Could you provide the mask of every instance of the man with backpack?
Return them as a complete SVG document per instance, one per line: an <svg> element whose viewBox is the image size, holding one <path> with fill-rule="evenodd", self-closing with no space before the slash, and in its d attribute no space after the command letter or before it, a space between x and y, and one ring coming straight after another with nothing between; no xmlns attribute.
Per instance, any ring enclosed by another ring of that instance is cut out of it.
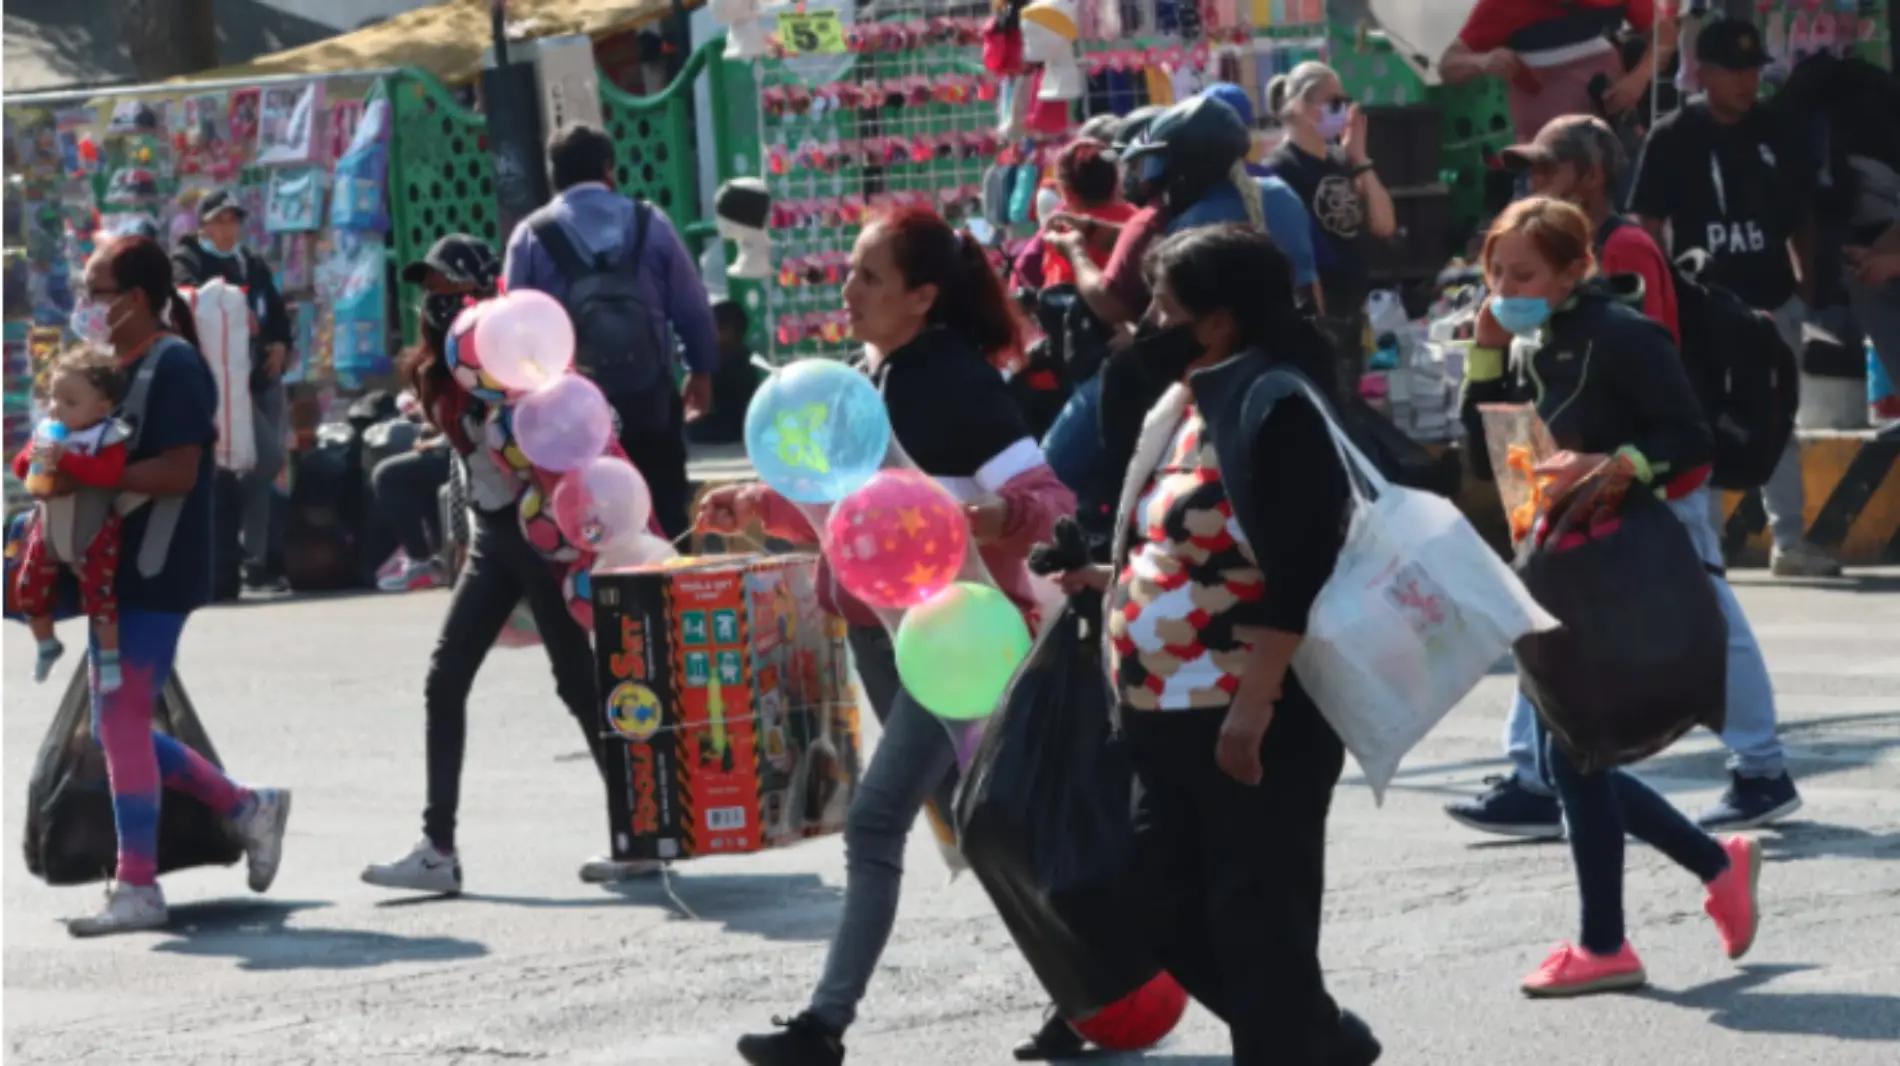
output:
<svg viewBox="0 0 1900 1066"><path fill-rule="evenodd" d="M1818 167L1809 146L1772 111L1758 105L1760 69L1771 61L1752 22L1720 17L1704 24L1695 36L1695 56L1705 94L1657 124L1644 144L1629 207L1658 242L1672 234L1676 256L1697 248L1708 258L1702 280L1772 317L1791 353L1802 352L1807 289L1812 283L1812 209ZM1774 541L1772 565L1776 576L1836 576L1840 565L1804 537L1805 495L1798 447L1791 438L1760 488ZM1718 412L1712 414L1720 446L1723 427Z"/></svg>
<svg viewBox="0 0 1900 1066"><path fill-rule="evenodd" d="M1503 152L1505 165L1527 174L1532 193L1567 200L1589 216L1596 236L1595 252L1601 274L1641 278L1643 313L1669 329L1680 345L1704 332L1702 322L1682 323L1678 291L1689 289L1691 318L1695 318L1697 283L1687 278L1679 289L1672 266L1647 231L1617 214L1610 201L1624 169L1624 150L1614 130L1599 118L1577 115L1554 118L1528 143ZM1697 819L1708 829L1731 831L1765 824L1791 815L1802 802L1785 765L1785 754L1777 733L1777 706L1761 649L1739 603L1720 574L1712 575L1729 630L1727 718L1722 738L1731 751L1729 789ZM1507 722L1504 741L1513 772L1495 779L1486 793L1446 805L1446 814L1469 829L1523 838L1559 838L1564 832L1556 795L1538 770L1535 715L1528 701L1519 697ZM1683 516L1685 524L1704 523L1704 537L1714 537L1693 494L1709 471L1691 471L1668 487L1672 497L1698 512ZM1695 378L1694 361L1684 352Z"/></svg>
<svg viewBox="0 0 1900 1066"><path fill-rule="evenodd" d="M547 148L556 198L518 224L507 246L504 268L507 289L539 289L563 302L575 324L577 369L600 387L617 415L621 445L650 488L655 514L667 536L676 538L687 530L688 489L684 421L695 421L711 409L713 378L719 364L717 335L707 293L695 263L670 221L652 205L615 192L616 147L598 128L574 124L555 133ZM675 337L686 368L683 399L674 371Z"/></svg>

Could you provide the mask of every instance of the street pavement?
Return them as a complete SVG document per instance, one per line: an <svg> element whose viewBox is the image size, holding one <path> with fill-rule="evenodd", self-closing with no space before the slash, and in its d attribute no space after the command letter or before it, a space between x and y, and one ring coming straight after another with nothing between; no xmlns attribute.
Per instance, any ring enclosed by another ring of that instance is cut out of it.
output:
<svg viewBox="0 0 1900 1066"><path fill-rule="evenodd" d="M422 675L446 594L289 600L206 610L191 621L180 670L222 756L242 780L296 790L284 867L269 896L248 895L239 869L188 872L164 880L175 922L164 932L74 942L57 921L97 905L99 888L50 890L27 875L18 857L26 781L59 685L33 686L24 631L8 626L5 653L5 1058L8 1063L432 1063L715 1064L735 1062L733 1038L802 1007L839 912L843 848L834 837L767 854L694 860L674 869L674 902L657 882L603 889L579 884L575 867L606 844L603 795L538 649L497 650L473 698L461 837L469 894L457 900L409 901L358 882L363 863L401 855L418 836L422 789ZM1438 809L1500 768L1497 740L1512 682L1500 669L1410 757L1381 809L1350 767L1334 806L1325 950L1333 991L1377 1026L1391 1066L1464 1066L1475 1063L1891 1066L1900 1060L1900 571L1802 587L1745 574L1737 581L1773 668L1790 756L1808 804L1788 826L1765 835L1764 920L1755 952L1739 966L1723 958L1694 880L1648 849L1631 846L1626 883L1630 929L1653 983L1640 994L1551 1003L1522 1000L1515 983L1559 939L1574 935L1576 896L1564 846L1490 842L1447 822ZM851 1063L930 1066L1008 1062L1011 1043L1038 1024L1042 996L980 889L968 875L951 882L925 828L913 834L899 926L849 1040ZM1703 734L1643 766L1643 776L1690 810L1713 798L1722 778L1720 747ZM1224 1031L1199 1007L1144 1061L1177 1066L1226 1063Z"/></svg>

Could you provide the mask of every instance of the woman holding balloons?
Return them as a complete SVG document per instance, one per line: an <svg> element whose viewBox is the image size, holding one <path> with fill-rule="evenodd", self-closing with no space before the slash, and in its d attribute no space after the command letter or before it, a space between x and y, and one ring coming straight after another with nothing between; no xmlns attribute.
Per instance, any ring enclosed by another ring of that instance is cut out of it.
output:
<svg viewBox="0 0 1900 1066"><path fill-rule="evenodd" d="M1325 989L1318 957L1326 819L1344 755L1342 743L1289 669L1314 599L1336 568L1349 504L1347 477L1328 428L1332 349L1295 305L1291 265L1265 235L1243 226L1218 226L1172 235L1152 251L1145 266L1154 301L1136 337L1136 358L1163 393L1143 427L1122 493L1113 564L1065 574L1066 590L1092 586L1106 591L1106 630L1120 722L1137 775L1136 848L1159 960L1187 991L1229 1023L1236 1066L1368 1066L1381 1051L1365 1023L1338 1008Z"/></svg>
<svg viewBox="0 0 1900 1066"><path fill-rule="evenodd" d="M572 329L559 305L535 292L484 302L457 292L426 294L420 309L420 342L404 369L428 419L448 439L468 475L472 520L471 544L434 649L425 682L427 793L422 840L403 858L366 867L361 878L372 885L439 894L459 894L463 877L455 836L470 689L484 660L518 604L526 602L552 666L558 695L576 721L599 767L606 753L596 723L599 707L592 649L578 592L595 557L583 550L609 541L640 545L652 509L639 476L623 459L601 457L611 445L612 417L604 399L569 383L582 380L564 372L572 357ZM634 865L593 858L580 870L583 881L606 882L645 872ZM535 475L538 470L569 470L551 488Z"/></svg>
<svg viewBox="0 0 1900 1066"><path fill-rule="evenodd" d="M883 730L846 822L847 887L841 924L810 1006L772 1033L741 1038L738 1051L754 1066L834 1066L844 1060L843 1040L895 921L907 834L929 798L948 812L960 757L950 730L932 714L973 719L989 712L1029 641L1023 618L1038 605L1024 561L1030 546L1049 537L1057 516L1074 513L1075 496L1051 473L1010 398L996 363L1020 350L1020 319L980 246L926 209L907 209L877 217L855 244L843 297L856 336L866 347L868 378L842 365L812 361L782 372L762 388L748 414L748 452L767 483L715 489L702 499L697 524L713 531L738 531L758 520L768 529L811 541L822 523L830 575L820 586L827 608L847 618L855 663ZM958 582L971 541L995 586ZM894 435L899 466L906 457L927 478L907 469L880 469ZM881 620L908 611L895 643ZM821 523L800 508L833 505Z"/></svg>

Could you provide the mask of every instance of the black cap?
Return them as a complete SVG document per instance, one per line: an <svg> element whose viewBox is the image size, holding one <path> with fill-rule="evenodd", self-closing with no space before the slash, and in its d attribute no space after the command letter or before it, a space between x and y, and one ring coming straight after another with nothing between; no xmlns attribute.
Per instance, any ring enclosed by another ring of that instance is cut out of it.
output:
<svg viewBox="0 0 1900 1066"><path fill-rule="evenodd" d="M1773 61L1765 51L1759 30L1753 23L1742 19L1724 17L1705 23L1695 36L1695 57L1700 64L1735 71L1756 70Z"/></svg>
<svg viewBox="0 0 1900 1066"><path fill-rule="evenodd" d="M1551 163L1571 163L1583 168L1601 167L1609 179L1614 180L1624 169L1625 154L1615 133L1602 119L1586 115L1566 115L1551 119L1529 143L1505 149L1499 156L1509 170L1520 171Z"/></svg>
<svg viewBox="0 0 1900 1066"><path fill-rule="evenodd" d="M470 286L483 290L493 287L501 273L501 264L489 243L468 234L456 233L439 238L422 259L405 265L400 280L412 284L420 284L432 273L439 274L454 285Z"/></svg>
<svg viewBox="0 0 1900 1066"><path fill-rule="evenodd" d="M714 210L716 217L752 229L766 229L771 209L771 196L764 182L755 178L736 178L720 186L716 192Z"/></svg>
<svg viewBox="0 0 1900 1066"><path fill-rule="evenodd" d="M240 221L248 218L248 211L241 203L234 192L229 189L216 189L204 195L198 206L198 218L201 224L211 220L221 213L234 212Z"/></svg>

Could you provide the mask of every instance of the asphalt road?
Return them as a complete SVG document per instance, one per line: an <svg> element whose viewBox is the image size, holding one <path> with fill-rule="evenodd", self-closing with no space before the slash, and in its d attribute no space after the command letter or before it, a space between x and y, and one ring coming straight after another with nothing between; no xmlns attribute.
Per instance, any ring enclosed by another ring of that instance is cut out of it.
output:
<svg viewBox="0 0 1900 1066"><path fill-rule="evenodd" d="M97 905L97 888L50 890L27 875L18 857L26 776L57 692L29 681L29 642L9 625L5 655L5 1061L12 1063L666 1063L729 1064L735 1036L803 1005L838 913L843 851L837 837L760 855L691 861L672 877L689 918L653 883L604 890L579 884L575 866L606 843L602 795L538 650L496 651L473 700L462 839L470 894L456 901L405 902L356 880L365 861L399 856L418 836L422 786L421 678L444 594L252 604L203 612L189 626L180 668L221 752L242 780L296 789L285 867L268 897L249 896L238 870L195 871L165 879L175 923L168 931L84 942L70 940L57 920ZM1742 597L1764 639L1781 698L1784 732L1808 804L1793 823L1766 836L1765 919L1756 951L1740 966L1723 959L1694 881L1645 848L1630 851L1627 899L1633 937L1654 983L1641 994L1553 1004L1523 1001L1515 981L1573 929L1577 902L1562 845L1489 844L1446 821L1438 807L1495 770L1510 678L1490 677L1410 759L1381 810L1349 770L1333 814L1326 952L1334 991L1378 1027L1393 1066L1491 1063L1889 1066L1900 1061L1900 572L1800 588L1744 575ZM1006 1063L1010 1045L1039 1021L1040 991L972 879L948 880L926 831L914 833L899 928L849 1042L854 1064ZM1721 753L1711 737L1697 736L1645 766L1644 776L1690 808L1711 799L1720 783ZM1224 1032L1198 1007L1147 1061L1175 1066L1226 1063Z"/></svg>

